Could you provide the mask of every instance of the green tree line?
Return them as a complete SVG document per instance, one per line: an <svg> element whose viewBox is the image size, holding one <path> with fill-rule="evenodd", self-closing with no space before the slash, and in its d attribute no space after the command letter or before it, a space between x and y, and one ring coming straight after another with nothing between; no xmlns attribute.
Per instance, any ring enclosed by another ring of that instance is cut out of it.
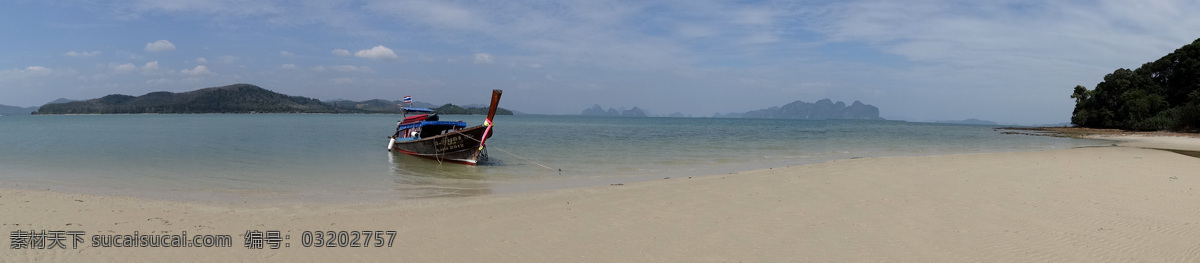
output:
<svg viewBox="0 0 1200 263"><path fill-rule="evenodd" d="M453 115L486 115L490 109L486 108L464 108L456 105L450 104L445 104L445 105L432 109L436 112L440 114ZM512 111L502 108L497 108L496 115L513 115Z"/></svg>
<svg viewBox="0 0 1200 263"><path fill-rule="evenodd" d="M1134 70L1122 68L1108 74L1091 90L1081 85L1076 86L1071 96L1076 102L1071 121L1075 125L1082 127L1097 128L1111 128L1131 130L1163 130L1194 131L1200 127L1200 38L1193 42L1178 49L1155 61L1146 63Z"/></svg>
<svg viewBox="0 0 1200 263"><path fill-rule="evenodd" d="M249 113L253 112L264 113L337 113L342 111L315 99L305 97L280 94L250 84L238 84L228 86L203 89L184 93L154 92L138 97L116 94L90 100L48 104L39 108L37 114L117 114L140 113Z"/></svg>
<svg viewBox="0 0 1200 263"><path fill-rule="evenodd" d="M251 84L236 84L227 86L202 89L183 93L155 92L136 97L127 95L115 94L89 100L47 104L40 107L35 114L105 114L168 113L401 113L399 102L380 100L372 100L359 102L347 101L324 102L311 98L281 94ZM450 104L435 109L442 114L487 114L487 108L464 108ZM498 109L497 114L504 115L513 115L508 109Z"/></svg>

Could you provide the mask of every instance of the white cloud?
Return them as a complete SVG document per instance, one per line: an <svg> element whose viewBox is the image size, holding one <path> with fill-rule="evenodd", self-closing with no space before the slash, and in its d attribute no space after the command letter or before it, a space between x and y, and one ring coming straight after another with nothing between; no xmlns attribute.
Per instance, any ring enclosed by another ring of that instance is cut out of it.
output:
<svg viewBox="0 0 1200 263"><path fill-rule="evenodd" d="M236 63L240 58L235 56L229 55L225 55L217 58L218 61L229 64Z"/></svg>
<svg viewBox="0 0 1200 263"><path fill-rule="evenodd" d="M154 74L160 72L160 68L157 60L145 63L142 67L142 70L143 74Z"/></svg>
<svg viewBox="0 0 1200 263"><path fill-rule="evenodd" d="M294 70L299 68L296 65L292 64L284 64L280 67L283 69L290 70Z"/></svg>
<svg viewBox="0 0 1200 263"><path fill-rule="evenodd" d="M326 68L323 66L315 66L310 68L313 71L325 71Z"/></svg>
<svg viewBox="0 0 1200 263"><path fill-rule="evenodd" d="M360 50L355 53L355 56L364 58L377 59L394 59L398 58L396 54L390 49L381 45L379 45L370 49Z"/></svg>
<svg viewBox="0 0 1200 263"><path fill-rule="evenodd" d="M200 57L195 60L196 63L201 64L206 64L208 62L206 58L202 57Z"/></svg>
<svg viewBox="0 0 1200 263"><path fill-rule="evenodd" d="M138 67L132 64L133 63L118 64L114 63L110 63L109 66L113 71L115 73L125 74L126 73L133 73L138 71Z"/></svg>
<svg viewBox="0 0 1200 263"><path fill-rule="evenodd" d="M198 65L192 69L186 69L180 70L180 73L184 75L191 76L196 77L194 76L210 75L214 75L216 74L208 70L206 66L202 65Z"/></svg>
<svg viewBox="0 0 1200 263"><path fill-rule="evenodd" d="M157 52L174 50L176 49L175 45L170 42L166 40L158 40L158 41L147 43L144 49L147 52Z"/></svg>
<svg viewBox="0 0 1200 263"><path fill-rule="evenodd" d="M334 49L331 51L331 55L332 54L340 56L349 56L353 55L350 53L350 51L343 49Z"/></svg>
<svg viewBox="0 0 1200 263"><path fill-rule="evenodd" d="M478 53L474 54L474 64L493 64L494 62L494 58L491 54L483 53Z"/></svg>
<svg viewBox="0 0 1200 263"><path fill-rule="evenodd" d="M284 58L290 58L295 57L295 54L288 51L280 51L280 56Z"/></svg>
<svg viewBox="0 0 1200 263"><path fill-rule="evenodd" d="M98 55L102 53L99 51L93 51L87 52L89 51L80 52L74 51L70 51L66 53L63 54L70 57L93 57Z"/></svg>

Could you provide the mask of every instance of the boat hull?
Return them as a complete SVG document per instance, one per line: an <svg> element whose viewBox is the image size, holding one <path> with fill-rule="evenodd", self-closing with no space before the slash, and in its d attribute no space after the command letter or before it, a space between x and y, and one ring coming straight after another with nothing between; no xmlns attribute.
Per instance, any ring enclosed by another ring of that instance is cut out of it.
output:
<svg viewBox="0 0 1200 263"><path fill-rule="evenodd" d="M442 161L472 165L476 165L481 159L486 158L481 152L480 143L483 139L487 126L474 126L428 138L424 138L417 140L398 140L392 143L390 149L397 152ZM487 135L491 138L491 133Z"/></svg>

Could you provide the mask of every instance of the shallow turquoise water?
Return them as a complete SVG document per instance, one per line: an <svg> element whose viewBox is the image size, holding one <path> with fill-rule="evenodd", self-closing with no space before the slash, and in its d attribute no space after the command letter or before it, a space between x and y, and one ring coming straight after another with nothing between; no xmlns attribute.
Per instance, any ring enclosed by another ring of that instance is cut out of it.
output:
<svg viewBox="0 0 1200 263"><path fill-rule="evenodd" d="M195 115L0 116L0 183L10 186L188 200L264 200L287 199L344 201L366 200L371 201L421 197L488 194L613 183L652 178L721 174L750 169L787 166L858 157L1043 150L1099 145L1098 141L1000 134L990 127L883 121L830 120L826 121L700 118L615 118L572 116L497 116L495 135L489 141L490 164L472 167L392 154L385 150L386 136L392 134L398 115L252 114L207 114ZM442 120L463 120L473 125L482 123L482 116L443 116Z"/></svg>

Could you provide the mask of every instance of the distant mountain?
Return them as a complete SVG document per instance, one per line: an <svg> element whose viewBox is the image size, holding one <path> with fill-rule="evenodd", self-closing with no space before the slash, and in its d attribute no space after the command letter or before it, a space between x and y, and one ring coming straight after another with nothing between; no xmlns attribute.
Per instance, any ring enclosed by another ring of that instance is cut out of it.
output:
<svg viewBox="0 0 1200 263"><path fill-rule="evenodd" d="M955 124L976 125L999 126L1000 124L991 121L981 120L973 118L959 121L937 121L934 123Z"/></svg>
<svg viewBox="0 0 1200 263"><path fill-rule="evenodd" d="M21 107L4 105L0 105L0 115L12 116L25 115L29 115L33 112L38 110L38 107Z"/></svg>
<svg viewBox="0 0 1200 263"><path fill-rule="evenodd" d="M874 106L861 103L860 101L854 101L849 107L840 101L834 103L829 99L823 99L813 103L809 103L801 101L797 101L786 104L780 107L773 107L741 113L732 113L723 115L714 113L714 117L766 118L785 119L808 119L812 120L839 119L883 120L879 115L879 109Z"/></svg>
<svg viewBox="0 0 1200 263"><path fill-rule="evenodd" d="M137 97L127 95L115 94L89 100L47 104L42 106L35 114L113 114L136 113L304 113L327 113L354 112L339 109L311 98L280 94L251 84L236 84L227 86L208 88L183 93L161 92L153 92Z"/></svg>
<svg viewBox="0 0 1200 263"><path fill-rule="evenodd" d="M615 109L610 108L609 111L605 111L600 105L596 104L590 108L586 109L581 112L581 115L588 116L619 116Z"/></svg>
<svg viewBox="0 0 1200 263"><path fill-rule="evenodd" d="M593 107L586 109L581 112L581 115L588 116L598 116L621 117L648 117L648 114L643 110L637 107L627 110L617 111L616 109L610 108L608 110L604 110L600 105L596 104Z"/></svg>
<svg viewBox="0 0 1200 263"><path fill-rule="evenodd" d="M64 98L59 98L55 100L47 103L47 104L64 103L76 101Z"/></svg>

